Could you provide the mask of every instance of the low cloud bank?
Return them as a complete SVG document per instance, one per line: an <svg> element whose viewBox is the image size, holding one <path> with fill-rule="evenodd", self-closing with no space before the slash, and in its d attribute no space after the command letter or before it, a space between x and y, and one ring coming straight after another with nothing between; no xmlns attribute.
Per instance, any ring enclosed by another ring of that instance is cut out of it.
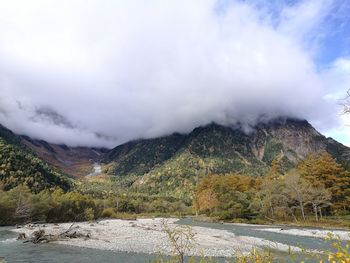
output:
<svg viewBox="0 0 350 263"><path fill-rule="evenodd" d="M212 0L196 1L96 1L23 1L0 1L0 123L19 133L57 143L63 143L74 146L82 145L112 147L132 139L153 137L178 132L188 132L197 126L213 122L229 125L239 122L250 127L261 119L266 120L281 116L286 116L307 119L322 130L330 129L339 123L336 105L329 85L337 84L338 76L334 68L322 71L317 70L314 60L321 27L335 3L331 1L308 1L278 6L259 6L253 1L216 1ZM337 68L345 65L338 61Z"/></svg>

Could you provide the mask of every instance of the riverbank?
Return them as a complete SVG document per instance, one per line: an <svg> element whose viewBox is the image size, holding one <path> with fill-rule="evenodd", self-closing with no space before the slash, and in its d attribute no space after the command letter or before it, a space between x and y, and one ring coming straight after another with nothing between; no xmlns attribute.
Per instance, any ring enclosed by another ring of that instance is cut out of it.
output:
<svg viewBox="0 0 350 263"><path fill-rule="evenodd" d="M172 247L167 235L164 231L164 219L170 229L176 227L175 222L178 220L173 218L169 219L155 218L153 219L123 220L103 220L98 222L92 223L87 222L75 223L72 228L91 238L77 238L58 241L56 243L72 246L105 250L153 254L172 255ZM230 257L238 253L246 253L250 251L254 248L269 248L282 251L289 251L290 246L280 243L270 241L260 238L244 236L238 236L228 231L202 227L194 226L191 228L194 235L193 247L188 251L187 255L192 256L198 256L200 255L218 257ZM26 226L22 228L12 230L18 233L25 233L28 237L35 231L42 229L48 234L56 234L64 232L71 227L72 223L64 223L60 224L53 224L30 226ZM291 246L291 250L297 252L301 249Z"/></svg>
<svg viewBox="0 0 350 263"><path fill-rule="evenodd" d="M288 227L303 228L318 228L339 230L346 231L350 231L350 220L349 216L325 217L317 221L309 219L305 221L302 220L298 221L281 221L277 220L273 221L265 219L259 219L249 220L241 219L231 220L225 221L215 217L211 217L203 215L192 217L196 221L206 223L221 223L249 225L262 226L267 226L265 227L272 226Z"/></svg>
<svg viewBox="0 0 350 263"><path fill-rule="evenodd" d="M350 232L346 231L335 230L329 231L330 230L310 229L298 229L292 228L288 229L280 228L263 228L261 229L257 229L258 231L271 232L289 235L298 236L311 237L315 237L325 239L330 238L334 238L342 240L350 240Z"/></svg>

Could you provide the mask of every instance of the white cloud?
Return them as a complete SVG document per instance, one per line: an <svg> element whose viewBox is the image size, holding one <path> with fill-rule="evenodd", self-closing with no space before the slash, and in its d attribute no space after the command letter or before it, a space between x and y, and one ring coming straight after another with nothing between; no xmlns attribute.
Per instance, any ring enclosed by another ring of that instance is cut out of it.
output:
<svg viewBox="0 0 350 263"><path fill-rule="evenodd" d="M323 4L329 1L313 1L311 8L308 1L297 6L298 13L289 6L282 9L280 22L277 27L264 11L247 2L233 1L224 12L217 13L215 0L187 1L99 1L95 0L51 1L0 0L0 122L17 132L54 142L74 145L113 146L131 139L158 136L175 132L187 132L199 125L203 125L213 121L225 124L232 124L238 121L253 125L262 115L272 118L280 115L305 118L322 127L331 127L336 124L338 118L328 112L334 111L334 106L324 99L327 89L323 82L323 74L318 73L313 62L312 53L304 44L303 38L319 24L328 8ZM37 115L43 108L57 113L61 122L53 121L51 115Z"/></svg>
<svg viewBox="0 0 350 263"><path fill-rule="evenodd" d="M350 100L345 99L346 95L346 91L350 90L350 58L339 58L327 69L323 73L323 82L326 83L326 87L328 87L328 93L329 94L325 95L325 99L334 104L338 104L338 108L336 117L339 121L338 125L333 127L330 129L325 129L324 132L326 135L331 137L339 141L348 146L350 146L350 119L349 114L343 114L344 109L343 104L347 104L349 107Z"/></svg>

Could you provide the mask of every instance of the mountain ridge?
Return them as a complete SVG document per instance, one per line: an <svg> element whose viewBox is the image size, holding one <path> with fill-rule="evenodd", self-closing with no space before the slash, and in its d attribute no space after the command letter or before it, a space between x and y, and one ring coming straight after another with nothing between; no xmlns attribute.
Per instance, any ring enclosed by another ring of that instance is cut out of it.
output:
<svg viewBox="0 0 350 263"><path fill-rule="evenodd" d="M350 148L322 135L305 120L279 118L270 122L257 124L249 133L243 131L242 127L236 126L228 127L213 123L196 128L187 135L175 134L159 138L133 141L116 147L107 154L104 161L110 165L106 171L109 175L133 177L133 187L157 194L164 192L168 194L177 196L188 195L193 191L198 177L207 174L227 174L232 173L259 176L266 174L274 159L278 159L283 171L294 167L299 161L305 158L310 154L316 154L325 151L329 152L337 161L349 163L350 159ZM171 142L176 138L175 148L168 148L175 145Z"/></svg>
<svg viewBox="0 0 350 263"><path fill-rule="evenodd" d="M72 147L52 144L39 140L34 140L26 136L10 136L8 132L0 131L0 135L10 141L15 141L29 148L46 162L58 168L62 173L77 177L81 177L90 173L94 163L101 163L103 167L103 173L116 178L127 178L129 186L157 194L164 190L167 194L187 195L193 190L199 175L208 174L227 174L232 173L259 176L266 174L273 160L277 159L284 171L293 167L308 155L327 151L339 162L345 163L349 168L350 158L350 149L331 138L327 138L319 132L307 121L289 118L280 118L267 122L260 122L247 133L240 125L226 126L213 123L193 129L189 134L176 133L166 136L148 139L140 139L128 142L109 150L105 149L82 147Z"/></svg>
<svg viewBox="0 0 350 263"><path fill-rule="evenodd" d="M167 156L175 153L182 147L186 147L194 153L204 156L215 149L209 147L206 152L203 145L196 144L197 140L201 137L202 141L206 140L205 144L215 144L214 138L218 133L227 139L230 137L233 151L225 153L228 154L236 154L243 158L245 156L254 157L259 161L265 163L271 163L279 148L283 150L279 144L283 141L284 150L283 154L294 163L297 159L304 158L311 153L317 153L321 151L329 151L333 157L340 160L345 159L350 159L350 148L345 146L331 138L327 138L316 130L306 120L290 119L280 119L264 123L259 123L248 133L243 131L240 127L236 126L229 127L213 123L193 129L189 134L180 134L176 133L166 136L150 139L140 139L128 142L118 146L107 152L103 160L108 163L116 159L120 162L120 158L125 159L125 155L129 153L137 155L144 149L155 157ZM161 149L166 150L168 145L175 146L168 152L161 151ZM266 151L272 150L276 153L270 157ZM121 161L131 162L133 161L128 159ZM124 174L128 170L132 171L134 169L125 169ZM160 160L165 160L168 158L160 158ZM215 138L219 140L224 138ZM249 146L250 149L243 146ZM287 150L293 150L293 153ZM133 160L137 163L139 160ZM153 146L153 149L148 148ZM146 156L142 156L142 159Z"/></svg>

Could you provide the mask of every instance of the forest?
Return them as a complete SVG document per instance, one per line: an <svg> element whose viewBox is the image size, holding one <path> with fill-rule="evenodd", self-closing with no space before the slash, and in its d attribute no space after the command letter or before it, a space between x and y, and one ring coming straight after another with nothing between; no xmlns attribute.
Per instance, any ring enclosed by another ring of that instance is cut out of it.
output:
<svg viewBox="0 0 350 263"><path fill-rule="evenodd" d="M297 223L310 222L323 222L331 218L338 217L346 218L350 213L350 173L342 165L337 163L327 152L315 155L311 155L299 162L295 168L285 172L281 167L278 159L274 159L268 172L263 176L255 177L232 173L223 175L209 174L204 174L198 177L198 182L193 195L189 198L183 199L164 194L154 194L131 187L126 187L124 182L115 178L110 178L91 180L79 180L72 184L69 190L64 187L47 187L40 191L23 183L9 190L5 188L8 181L0 183L0 208L1 214L0 225L18 224L28 222L56 222L92 220L102 218L134 218L138 216L172 216L195 215L208 216L214 220L220 220L236 222L293 222Z"/></svg>
<svg viewBox="0 0 350 263"><path fill-rule="evenodd" d="M14 135L9 133L8 137L3 135L6 130L0 128L0 181L4 190L9 190L20 185L26 185L32 192L37 193L45 189L59 187L66 191L70 189L71 185L71 180L67 177L63 175L54 167L48 164L41 159L34 153L22 145L20 143Z"/></svg>
<svg viewBox="0 0 350 263"><path fill-rule="evenodd" d="M230 220L239 218L252 219L259 218L271 221L279 220L290 221L304 221L308 219L314 219L316 222L326 216L338 215L341 216L349 214L350 210L350 174L327 153L323 153L318 155L311 155L299 163L295 169L290 170L283 174L279 166L278 160L273 161L271 168L265 176L253 178L246 176L232 174L225 176L212 175L205 178L198 185L194 207L201 213L205 213L215 217L226 220Z"/></svg>

